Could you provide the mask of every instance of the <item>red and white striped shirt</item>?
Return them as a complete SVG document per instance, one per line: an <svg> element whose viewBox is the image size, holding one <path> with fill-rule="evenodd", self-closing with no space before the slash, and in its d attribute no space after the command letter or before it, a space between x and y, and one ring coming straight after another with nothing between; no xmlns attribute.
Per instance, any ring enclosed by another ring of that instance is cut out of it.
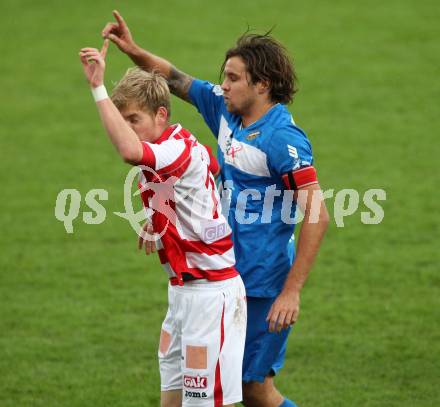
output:
<svg viewBox="0 0 440 407"><path fill-rule="evenodd" d="M220 200L210 168L210 156L206 148L187 130L177 124L167 128L155 143L142 142L143 150L140 184L142 199L145 207L150 208L154 232L160 235L160 240L156 242L161 263L170 277L172 284L183 284L182 272L193 278L216 281L228 279L239 275L235 268L235 258L231 235L231 229L221 211Z"/></svg>

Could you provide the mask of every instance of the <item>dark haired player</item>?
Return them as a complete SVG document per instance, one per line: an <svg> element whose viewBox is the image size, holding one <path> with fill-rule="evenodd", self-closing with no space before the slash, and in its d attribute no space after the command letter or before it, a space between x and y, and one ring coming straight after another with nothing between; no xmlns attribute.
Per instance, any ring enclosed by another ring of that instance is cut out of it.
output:
<svg viewBox="0 0 440 407"><path fill-rule="evenodd" d="M196 79L178 70L169 62L137 46L121 16L114 12L117 23L108 23L101 34L112 41L140 67L148 71L158 70L166 77L172 93L196 107L217 139L223 185L230 190L231 202L228 220L232 228L237 260L237 269L243 278L247 292L248 320L243 368L243 397L245 406L260 407L296 406L293 402L282 396L274 386L273 377L283 365L288 335L299 314L300 292L307 278L329 221L314 167L311 146L304 132L296 126L285 105L292 101L296 80L293 67L283 46L269 35L243 35L235 46L227 51L222 69L225 78L220 86ZM282 207L284 196L292 196L289 215L294 214L297 203L304 213L295 256L292 241L294 225L286 220Z"/></svg>

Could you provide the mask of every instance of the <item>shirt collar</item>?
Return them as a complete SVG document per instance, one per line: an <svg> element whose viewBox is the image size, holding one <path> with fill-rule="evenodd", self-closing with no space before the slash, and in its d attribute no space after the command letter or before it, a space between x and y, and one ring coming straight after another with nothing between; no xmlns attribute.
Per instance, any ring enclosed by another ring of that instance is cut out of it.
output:
<svg viewBox="0 0 440 407"><path fill-rule="evenodd" d="M240 122L240 130L244 129L245 130L252 129L252 128L260 126L262 124L273 115L277 112L282 105L279 103L277 103L271 107L266 113L257 120L246 127L244 128L242 124L242 122Z"/></svg>
<svg viewBox="0 0 440 407"><path fill-rule="evenodd" d="M182 127L179 123L171 125L169 127L165 129L161 135L154 143L155 144L159 144L167 140L172 137L179 132L182 128Z"/></svg>

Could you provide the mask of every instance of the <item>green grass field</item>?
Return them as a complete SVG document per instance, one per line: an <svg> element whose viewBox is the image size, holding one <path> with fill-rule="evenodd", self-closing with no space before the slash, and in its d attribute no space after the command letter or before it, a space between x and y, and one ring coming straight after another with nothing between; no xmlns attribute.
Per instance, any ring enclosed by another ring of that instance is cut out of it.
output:
<svg viewBox="0 0 440 407"><path fill-rule="evenodd" d="M274 33L294 56L301 88L291 109L298 124L306 130L314 146L315 161L323 189L355 188L361 195L370 188L384 188L387 193L384 221L378 225L362 225L359 211L345 219L345 228L337 228L333 220L319 257L302 296L302 313L289 342L286 365L277 381L279 388L302 407L390 407L394 406L435 407L440 406L440 303L438 171L434 163L439 154L440 51L440 7L436 1L401 0L356 2L313 0L309 2L278 1L168 2L42 2L2 0L1 49L0 171L1 182L0 277L0 407L48 406L159 406L159 379L156 352L161 321L166 311L166 279L155 256L148 258L137 251L136 236L127 222L112 213L123 210L123 182L129 168L120 161L105 137L79 63L78 52L82 46L101 46L100 31L111 16L111 9L118 6L138 42L194 76L216 81L224 52L248 26L265 31L276 24ZM80 216L74 223L74 234L68 234L53 214L57 195L63 188L76 188L83 197ZM106 221L98 226L83 224L84 196L93 187L109 191ZM174 98L173 117L214 147L215 141L194 108ZM131 62L112 46L108 54L107 87L119 79ZM333 212L333 199L328 200L329 210Z"/></svg>

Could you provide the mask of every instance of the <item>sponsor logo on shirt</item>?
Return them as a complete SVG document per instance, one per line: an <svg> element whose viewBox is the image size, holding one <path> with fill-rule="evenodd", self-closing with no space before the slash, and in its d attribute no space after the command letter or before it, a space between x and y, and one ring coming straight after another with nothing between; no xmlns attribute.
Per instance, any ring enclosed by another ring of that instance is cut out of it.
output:
<svg viewBox="0 0 440 407"><path fill-rule="evenodd" d="M294 164L292 170L296 170L300 168L301 165L297 150L294 146L288 145L287 146L287 147L289 155L290 156L293 158Z"/></svg>
<svg viewBox="0 0 440 407"><path fill-rule="evenodd" d="M294 159L298 159L298 155L297 150L296 148L290 145L287 145L288 151L290 156L294 158Z"/></svg>
<svg viewBox="0 0 440 407"><path fill-rule="evenodd" d="M252 133L246 136L246 140L250 141L255 139L256 138L261 134L260 131L258 131L253 133Z"/></svg>
<svg viewBox="0 0 440 407"><path fill-rule="evenodd" d="M184 375L183 382L184 382L184 386L188 388L199 389L206 389L207 387L207 377L199 376L192 376Z"/></svg>
<svg viewBox="0 0 440 407"><path fill-rule="evenodd" d="M235 155L244 148L240 145L234 145L236 146L231 145L227 150L226 153L229 157L230 155L233 160L235 156Z"/></svg>
<svg viewBox="0 0 440 407"><path fill-rule="evenodd" d="M208 397L206 393L207 392L201 392L189 391L185 390L185 397L196 398L206 398Z"/></svg>
<svg viewBox="0 0 440 407"><path fill-rule="evenodd" d="M207 243L216 241L226 236L228 231L227 226L225 222L219 224L215 221L210 221L206 222L203 222L202 227L202 237L203 241L207 242Z"/></svg>

